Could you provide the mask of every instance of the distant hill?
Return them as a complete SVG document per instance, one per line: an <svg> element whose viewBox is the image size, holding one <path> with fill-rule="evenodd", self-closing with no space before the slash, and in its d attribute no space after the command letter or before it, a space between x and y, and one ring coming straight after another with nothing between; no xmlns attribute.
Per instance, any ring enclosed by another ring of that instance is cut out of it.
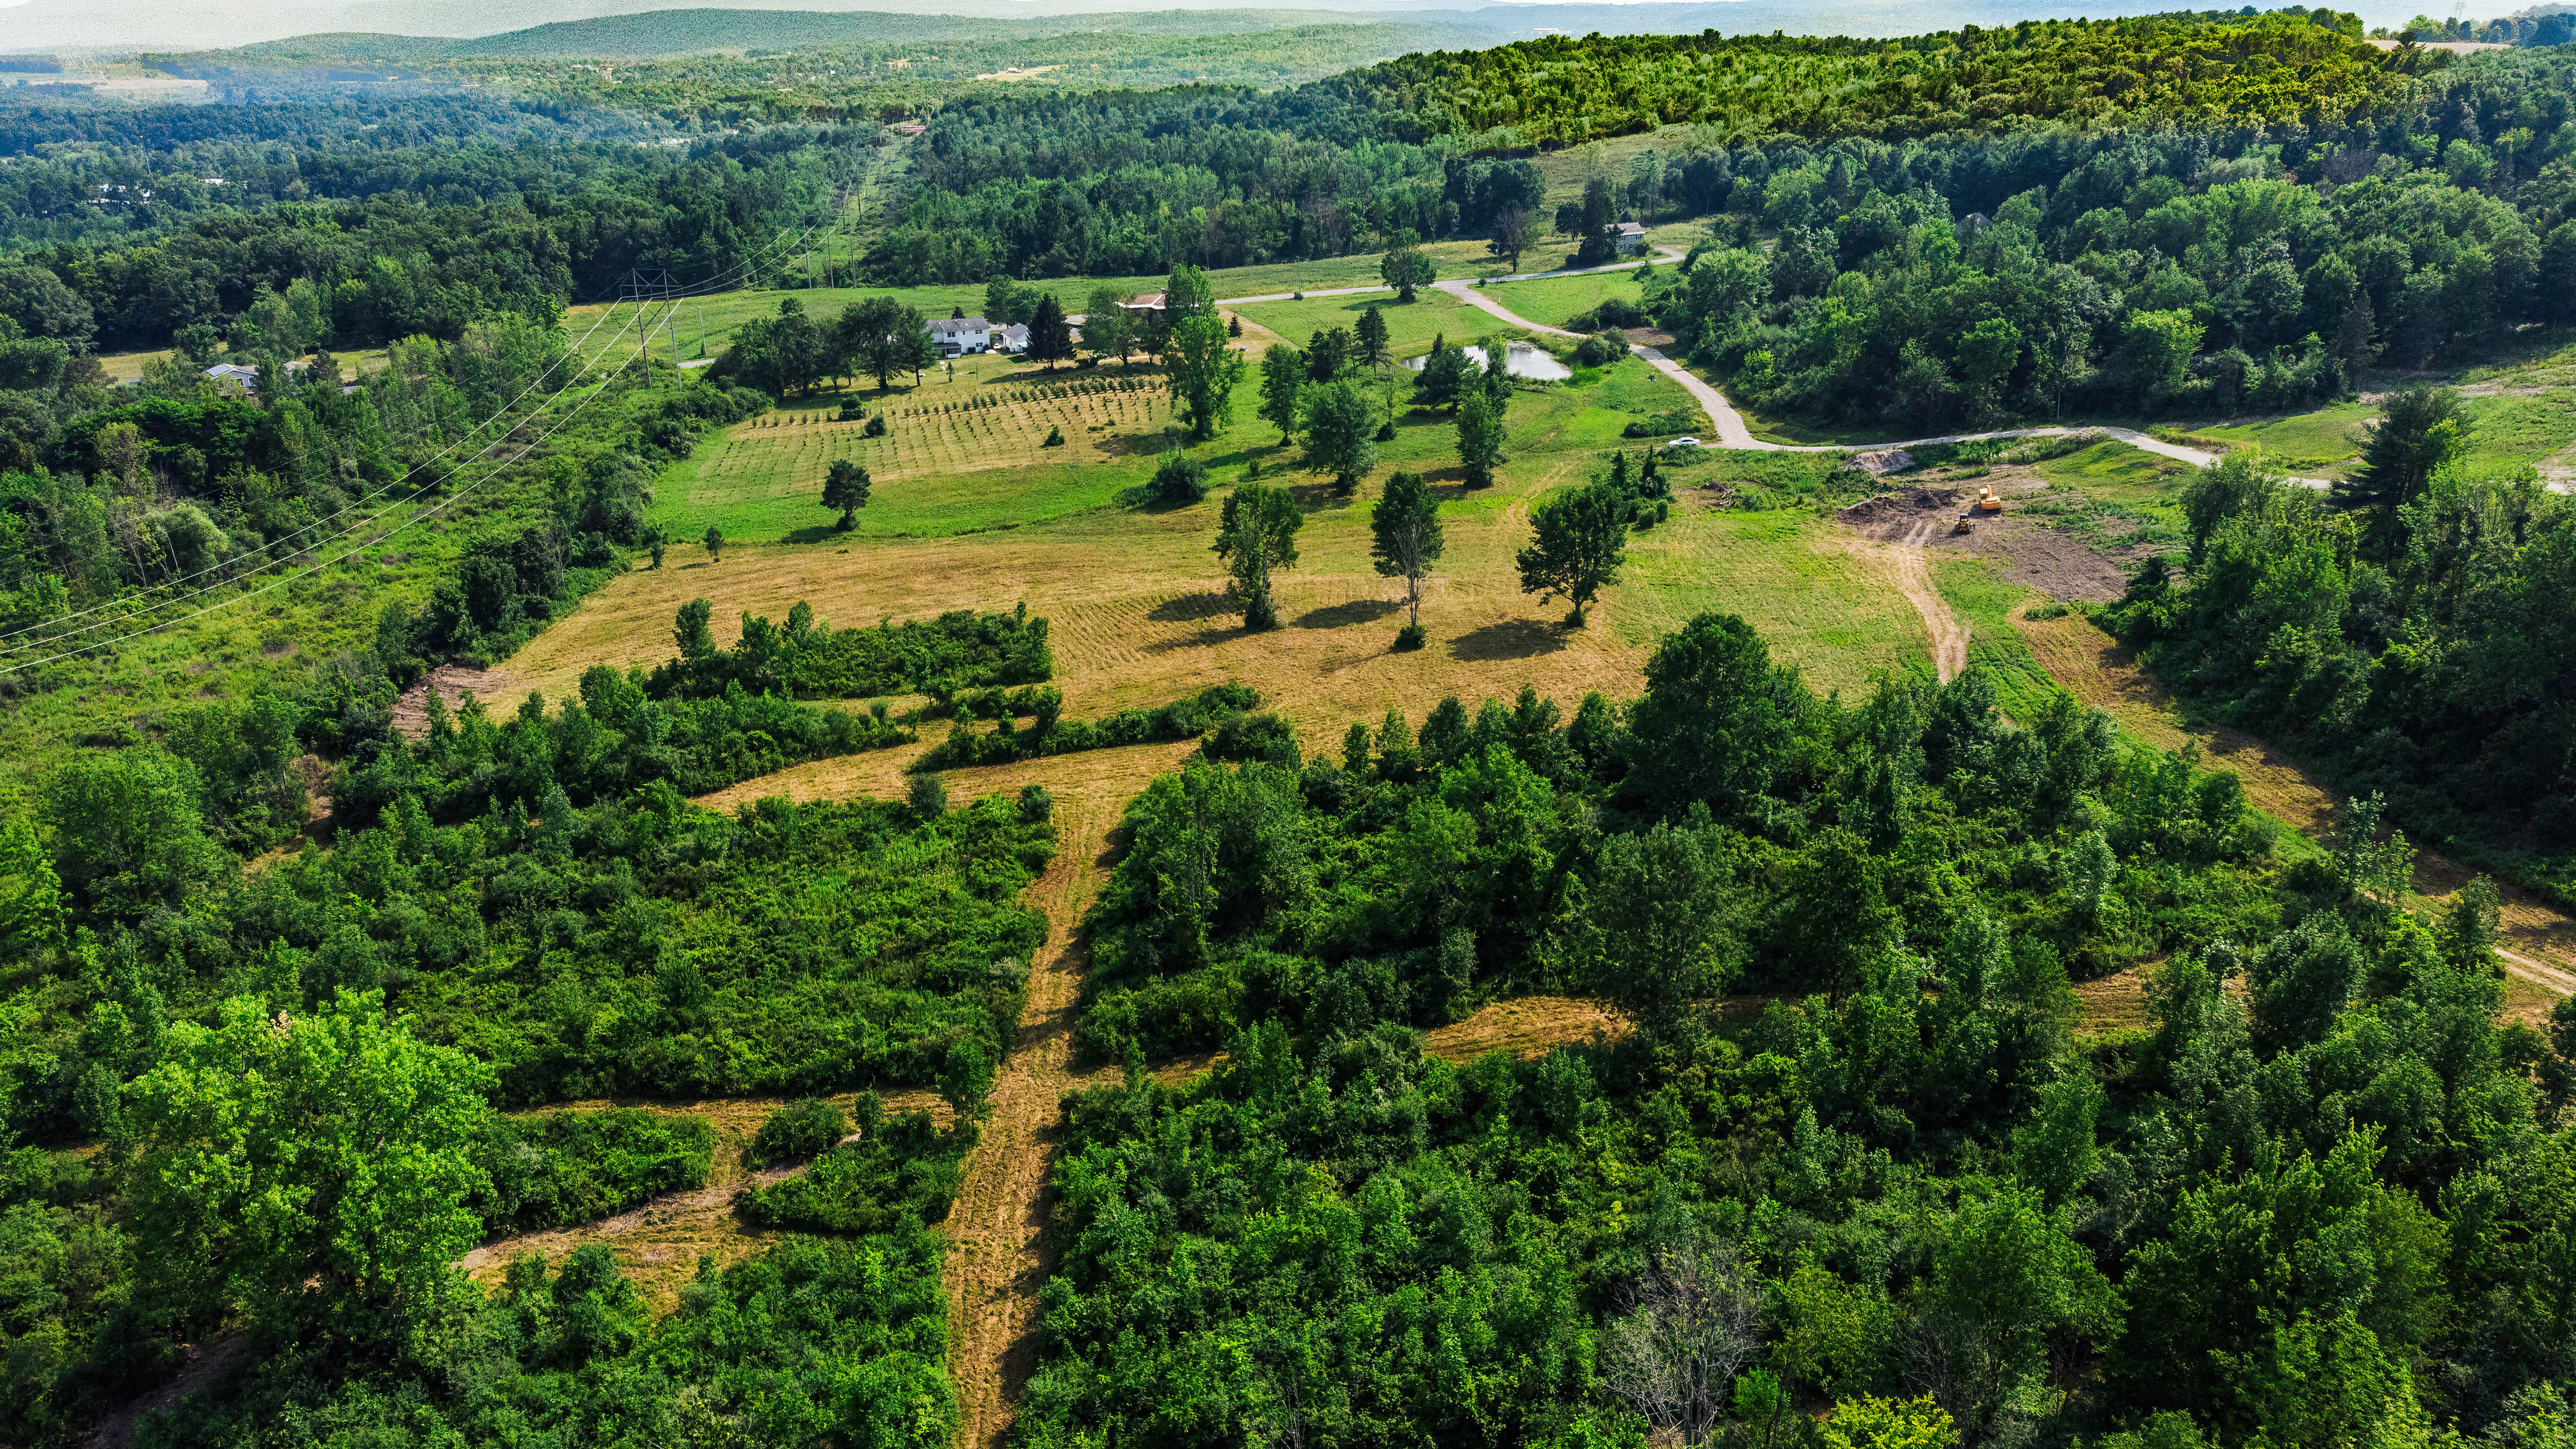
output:
<svg viewBox="0 0 2576 1449"><path fill-rule="evenodd" d="M26 0L0 22L0 53L197 51L271 43L302 57L320 52L394 62L461 54L540 57L587 53L622 58L848 43L845 25L867 28L873 37L978 35L970 25L1071 25L1149 35L1166 25L1214 34L1220 11L1157 11L1150 0L858 0L846 9L828 0L713 0L722 10L633 13L651 0L275 0L255 8L205 5L204 0L123 0L110 7L88 0ZM1960 0L1721 0L1712 3L1508 4L1432 9L1411 0L1305 0L1294 10L1238 8L1225 23L1243 30L1275 30L1323 19L1447 26L1521 39L1538 29L1615 34L1721 32L1894 36L2049 17L2133 15L2174 8L2174 0L2037 0L2030 3ZM2351 7L2370 24L2403 24L2421 0L2358 0ZM668 32L674 14L722 14L717 34ZM461 37L478 37L469 53L443 48ZM915 32L892 29L897 21L949 28Z"/></svg>
<svg viewBox="0 0 2576 1449"><path fill-rule="evenodd" d="M877 12L845 13L698 8L561 21L493 35L460 39L342 33L303 36L241 47L229 53L240 60L295 60L322 56L406 64L445 59L645 59L698 54L789 51L865 43L1024 38L1088 30L1149 36L1253 33L1320 24L1363 26L1429 18L1337 10L1213 10L1094 13L1009 19ZM1457 29L1462 44L1485 44L1501 33L1492 21L1471 12L1443 12L1437 18Z"/></svg>

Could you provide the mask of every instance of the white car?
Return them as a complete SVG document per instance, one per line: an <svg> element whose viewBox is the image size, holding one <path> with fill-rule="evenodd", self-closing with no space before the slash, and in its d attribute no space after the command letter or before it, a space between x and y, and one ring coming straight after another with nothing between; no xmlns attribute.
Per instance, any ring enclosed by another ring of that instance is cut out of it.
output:
<svg viewBox="0 0 2576 1449"><path fill-rule="evenodd" d="M1667 444L1668 448L1676 449L1683 448L1697 448L1702 446L1699 440L1693 436L1682 436L1672 440Z"/></svg>

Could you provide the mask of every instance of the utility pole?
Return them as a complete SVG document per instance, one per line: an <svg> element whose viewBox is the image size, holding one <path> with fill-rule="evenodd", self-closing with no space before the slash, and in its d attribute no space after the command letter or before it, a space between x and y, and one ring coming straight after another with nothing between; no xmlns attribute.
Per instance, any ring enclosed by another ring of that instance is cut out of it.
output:
<svg viewBox="0 0 2576 1449"><path fill-rule="evenodd" d="M620 301L637 301L640 314L649 318L649 303L666 300L672 304L661 325L667 326L676 315L683 290L667 268L639 268L631 268L620 281ZM673 365L676 373L678 361L678 341L675 327L672 335ZM644 349L639 355L648 355L652 341L650 324L644 336Z"/></svg>

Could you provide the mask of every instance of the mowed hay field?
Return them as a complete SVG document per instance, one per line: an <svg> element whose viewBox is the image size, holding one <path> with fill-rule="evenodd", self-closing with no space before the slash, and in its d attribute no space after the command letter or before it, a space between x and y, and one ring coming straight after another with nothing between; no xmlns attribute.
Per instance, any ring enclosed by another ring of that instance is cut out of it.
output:
<svg viewBox="0 0 2576 1449"><path fill-rule="evenodd" d="M1296 723L1310 748L1332 748L1349 722L1379 720L1392 707L1418 719L1443 696L1511 698L1525 683L1570 708L1589 690L1633 696L1643 661L1663 635L1704 609L1743 613L1820 689L1861 690L1877 670L1928 670L1924 626L1870 553L1850 549L1837 525L1804 514L1715 512L1685 489L1669 523L1631 535L1626 573L1581 631L1560 626L1567 606L1522 594L1513 555L1528 542L1530 504L1599 470L1628 417L1687 404L1682 391L1640 363L1622 362L1595 386L1521 389L1509 410L1509 457L1494 488L1469 494L1455 482L1454 428L1443 416L1410 415L1357 498L1336 498L1313 474L1286 474L1308 509L1297 565L1274 576L1284 629L1247 635L1211 549L1224 492L1182 509L1104 505L1013 528L902 537L884 521L904 510L957 523L994 515L1055 482L1057 465L920 473L924 503L903 503L907 482L881 482L857 533L820 542L729 546L718 563L684 542L659 570L640 568L606 587L510 661L513 677L560 699L590 664L650 665L673 654L671 619L690 598L710 599L719 637L730 640L744 611L779 619L799 600L840 628L1021 602L1048 619L1070 717L1163 703L1220 681L1247 682ZM1386 474L1401 467L1427 472L1442 492L1447 551L1425 592L1426 649L1393 653L1403 589L1370 565L1368 511ZM905 750L810 765L731 792L880 793L898 788ZM1240 414L1232 429L1204 448L1221 460L1261 459L1270 475L1294 461L1267 426ZM669 499L656 510L684 540L702 503ZM790 454L799 425L741 430ZM829 514L799 496L796 527L829 522ZM982 792L986 772L964 771L951 787ZM730 440L705 446L692 467L723 453ZM1117 484L1085 483L1106 499ZM1218 482L1240 478L1230 461Z"/></svg>

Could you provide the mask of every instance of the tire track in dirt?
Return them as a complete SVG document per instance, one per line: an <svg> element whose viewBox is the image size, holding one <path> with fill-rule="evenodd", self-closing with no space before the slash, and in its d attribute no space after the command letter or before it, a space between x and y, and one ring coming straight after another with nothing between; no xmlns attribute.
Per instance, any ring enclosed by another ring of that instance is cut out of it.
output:
<svg viewBox="0 0 2576 1449"><path fill-rule="evenodd" d="M1966 668L1970 632L1949 607L1932 580L1926 556L1933 524L1921 523L1901 541L1883 542L1848 533L1828 545L1880 566L1889 585L1912 605L1922 622L1938 681L1947 683Z"/></svg>

